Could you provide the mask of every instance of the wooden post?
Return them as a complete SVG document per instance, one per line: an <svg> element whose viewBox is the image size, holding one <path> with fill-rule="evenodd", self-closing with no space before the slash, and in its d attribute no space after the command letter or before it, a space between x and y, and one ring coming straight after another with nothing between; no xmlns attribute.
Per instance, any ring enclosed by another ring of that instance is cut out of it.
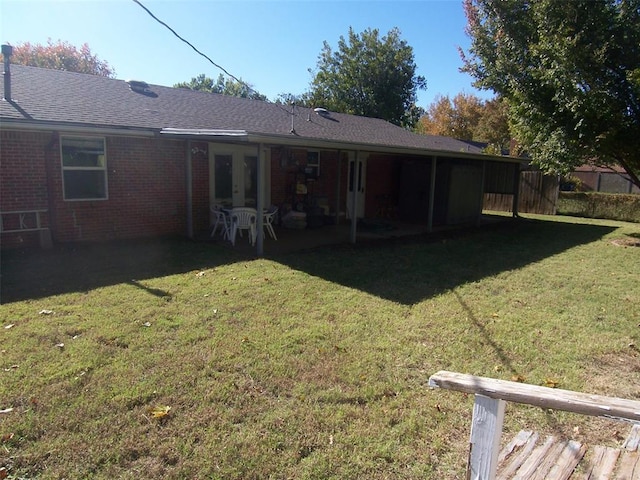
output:
<svg viewBox="0 0 640 480"><path fill-rule="evenodd" d="M519 215L518 206L519 208L520 187L520 183L521 173L519 164L515 164L514 167L513 187L514 187L513 195L512 208L512 217L518 217Z"/></svg>
<svg viewBox="0 0 640 480"><path fill-rule="evenodd" d="M496 475L501 436L506 402L499 399L494 399L481 395L475 395L471 430L469 462L467 469L467 480L493 480Z"/></svg>
<svg viewBox="0 0 640 480"><path fill-rule="evenodd" d="M429 187L429 201L427 223L427 233L432 233L433 229L434 216L435 192L436 184L437 162L437 157L433 156L431 160L430 189Z"/></svg>

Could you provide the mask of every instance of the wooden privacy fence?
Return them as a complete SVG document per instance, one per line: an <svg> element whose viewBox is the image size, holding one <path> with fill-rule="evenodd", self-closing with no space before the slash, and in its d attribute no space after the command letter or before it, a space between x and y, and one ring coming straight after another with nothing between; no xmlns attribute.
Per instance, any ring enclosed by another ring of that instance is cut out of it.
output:
<svg viewBox="0 0 640 480"><path fill-rule="evenodd" d="M554 215L556 214L557 202L559 190L559 181L557 177L546 175L539 171L520 171L519 190L518 212ZM483 208L487 210L504 211L512 211L513 201L513 194L487 193L484 196Z"/></svg>
<svg viewBox="0 0 640 480"><path fill-rule="evenodd" d="M499 453L506 401L550 409L561 410L586 415L612 418L636 423L624 447L627 451L620 455L620 450L596 446L583 479L588 480L616 478L622 480L640 480L640 454L637 450L640 439L640 401L595 395L451 372L442 371L430 376L429 386L453 390L475 395L470 440L470 448L467 471L467 479L475 480L512 479L526 480L530 479L563 480L570 478L586 451L586 447L574 441L557 442L554 437L547 438L543 445L536 445L537 435L532 432L521 432ZM521 449L513 456L515 448ZM611 476L616 469L616 477Z"/></svg>

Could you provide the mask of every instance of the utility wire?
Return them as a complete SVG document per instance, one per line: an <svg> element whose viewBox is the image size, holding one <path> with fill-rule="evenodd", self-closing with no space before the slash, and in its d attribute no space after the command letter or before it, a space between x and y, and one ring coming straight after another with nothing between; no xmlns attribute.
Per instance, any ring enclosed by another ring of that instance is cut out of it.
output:
<svg viewBox="0 0 640 480"><path fill-rule="evenodd" d="M251 92L261 95L261 94L245 82L230 73L224 68L215 62L208 56L200 51L191 43L180 35L172 28L169 25L158 18L145 6L138 0L132 0L143 9L156 21L173 33L173 35L189 46L197 53L223 72L228 76L245 87ZM285 109L277 103L273 103L291 115L292 113Z"/></svg>

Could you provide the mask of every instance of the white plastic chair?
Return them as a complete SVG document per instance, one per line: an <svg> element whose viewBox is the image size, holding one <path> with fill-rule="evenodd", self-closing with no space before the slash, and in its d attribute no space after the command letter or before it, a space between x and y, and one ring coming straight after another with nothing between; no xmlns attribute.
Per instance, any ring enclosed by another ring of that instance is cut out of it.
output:
<svg viewBox="0 0 640 480"><path fill-rule="evenodd" d="M213 226L211 232L211 238L213 238L217 231L219 226L224 240L228 240L230 237L230 229L229 220L227 215L222 209L219 205L211 206L211 211L213 215Z"/></svg>
<svg viewBox="0 0 640 480"><path fill-rule="evenodd" d="M264 213L263 218L264 228L274 240L278 240L277 239L275 232L273 228L273 223L278 211L278 207L272 206Z"/></svg>
<svg viewBox="0 0 640 480"><path fill-rule="evenodd" d="M256 225L256 221L257 213L256 209L247 207L234 207L231 212L230 218L231 220L231 227L230 238L232 245L235 245L236 234L239 234L242 238L242 231L245 230L248 232L249 241L251 245L255 244L257 234Z"/></svg>

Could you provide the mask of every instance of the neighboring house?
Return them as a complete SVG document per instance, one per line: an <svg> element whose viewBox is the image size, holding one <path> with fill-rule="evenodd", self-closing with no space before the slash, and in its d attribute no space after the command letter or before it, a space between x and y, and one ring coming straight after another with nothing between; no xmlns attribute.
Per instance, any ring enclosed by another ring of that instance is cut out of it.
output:
<svg viewBox="0 0 640 480"><path fill-rule="evenodd" d="M2 247L53 242L93 241L176 234L191 237L207 231L210 223L210 206L217 204L265 207L278 204L284 217L288 209L307 211L309 227L328 220L383 216L427 226L452 225L477 222L481 214L484 193L512 194L516 199L520 161L514 158L484 155L478 147L450 138L415 134L382 120L221 95L82 74L15 65L5 68L5 99L0 102L0 208L3 230ZM358 222L352 222L352 242ZM259 237L258 254L263 244Z"/></svg>

